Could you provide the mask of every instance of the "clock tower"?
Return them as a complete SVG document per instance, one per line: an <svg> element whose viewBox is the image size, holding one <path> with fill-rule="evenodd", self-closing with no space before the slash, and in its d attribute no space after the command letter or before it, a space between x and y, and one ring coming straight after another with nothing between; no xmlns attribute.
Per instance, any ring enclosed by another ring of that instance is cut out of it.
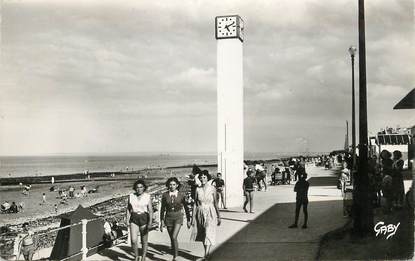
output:
<svg viewBox="0 0 415 261"><path fill-rule="evenodd" d="M217 119L218 161L218 172L222 173L222 176L225 182L225 197L226 205L230 207L242 206L243 202L243 194L242 187L244 176L244 169L243 112L243 52L244 30L244 23L240 16L236 15L231 15L227 16L219 16L215 18L215 35L217 42L217 111L218 115Z"/></svg>

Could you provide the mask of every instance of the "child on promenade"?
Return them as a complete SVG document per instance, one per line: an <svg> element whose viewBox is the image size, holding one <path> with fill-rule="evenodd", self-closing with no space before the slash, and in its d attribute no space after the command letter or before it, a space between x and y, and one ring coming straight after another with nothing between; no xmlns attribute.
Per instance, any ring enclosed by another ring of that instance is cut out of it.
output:
<svg viewBox="0 0 415 261"><path fill-rule="evenodd" d="M142 250L141 261L145 261L147 252L148 240L148 232L152 225L153 209L150 194L146 192L147 186L144 181L140 179L134 183L133 188L135 192L129 195L127 207L127 211L126 215L127 219L127 225L129 222L130 228L130 233L131 243L135 256L135 261L139 260L138 246L137 241L139 232L142 246Z"/></svg>
<svg viewBox="0 0 415 261"><path fill-rule="evenodd" d="M224 209L227 209L226 206L224 198L224 188L225 184L223 178L222 180L222 175L221 173L217 173L217 178L215 179L214 180L212 184L216 187L216 189L217 193L216 193L218 205L220 206L220 203L218 202L222 202L222 205Z"/></svg>
<svg viewBox="0 0 415 261"><path fill-rule="evenodd" d="M308 204L308 195L309 183L310 182L306 181L307 175L304 171L299 177L299 181L295 184L294 190L297 194L296 195L296 205L295 216L295 220L294 224L290 225L289 228L297 228L298 221L299 217L299 214L301 206L303 206L304 218L304 223L302 227L303 229L307 228L308 214L307 208Z"/></svg>
<svg viewBox="0 0 415 261"><path fill-rule="evenodd" d="M183 207L185 210L187 222L187 227L190 228L191 223L189 209L185 206L187 206L186 197L184 193L178 190L181 185L179 181L176 177L172 177L167 180L166 185L169 191L163 193L161 201L160 221L160 231L163 232L163 227L166 226L171 242L171 247L173 251L173 260L175 260L178 255L178 242L177 238L183 223Z"/></svg>
<svg viewBox="0 0 415 261"><path fill-rule="evenodd" d="M254 189L255 179L256 178L252 177L252 170L250 169L248 169L247 174L248 177L244 179L243 184L243 189L245 197L245 201L244 203L243 210L246 212L248 212L246 208L246 207L249 201L250 209L250 213L254 213L253 209L254 203L253 204L254 196Z"/></svg>

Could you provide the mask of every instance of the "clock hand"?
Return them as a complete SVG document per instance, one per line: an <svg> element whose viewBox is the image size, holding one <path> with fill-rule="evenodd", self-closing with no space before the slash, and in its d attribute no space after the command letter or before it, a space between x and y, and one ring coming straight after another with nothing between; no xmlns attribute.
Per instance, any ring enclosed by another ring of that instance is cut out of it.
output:
<svg viewBox="0 0 415 261"><path fill-rule="evenodd" d="M229 27L233 25L235 22L232 22L232 23L225 26L226 29L230 32L230 31Z"/></svg>

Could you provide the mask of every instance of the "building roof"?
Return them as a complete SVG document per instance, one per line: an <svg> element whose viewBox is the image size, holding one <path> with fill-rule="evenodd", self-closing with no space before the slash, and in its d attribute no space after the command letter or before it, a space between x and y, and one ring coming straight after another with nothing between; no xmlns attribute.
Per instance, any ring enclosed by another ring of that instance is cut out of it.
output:
<svg viewBox="0 0 415 261"><path fill-rule="evenodd" d="M413 88L408 94L395 105L393 109L415 109L415 88Z"/></svg>

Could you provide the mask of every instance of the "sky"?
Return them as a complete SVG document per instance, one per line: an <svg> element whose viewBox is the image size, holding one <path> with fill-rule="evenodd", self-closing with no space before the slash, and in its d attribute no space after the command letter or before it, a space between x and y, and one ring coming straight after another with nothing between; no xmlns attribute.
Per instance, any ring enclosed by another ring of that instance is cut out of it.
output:
<svg viewBox="0 0 415 261"><path fill-rule="evenodd" d="M244 138L245 152L324 152L343 148L347 120L351 126L351 59L347 50L351 44L358 47L358 19L357 0L289 0L269 1L251 0L237 1L233 0L109 1L2 0L1 4L0 135L0 155L30 155L64 153L178 152L195 153L216 152L216 53L217 41L214 36L214 17L220 15L239 14L245 22L245 40L243 44L244 96ZM365 1L368 126L370 136L386 126L406 127L415 125L415 114L413 110L392 110L393 106L414 87L414 8L412 0L377 0ZM358 57L355 58L356 92L358 93Z"/></svg>

